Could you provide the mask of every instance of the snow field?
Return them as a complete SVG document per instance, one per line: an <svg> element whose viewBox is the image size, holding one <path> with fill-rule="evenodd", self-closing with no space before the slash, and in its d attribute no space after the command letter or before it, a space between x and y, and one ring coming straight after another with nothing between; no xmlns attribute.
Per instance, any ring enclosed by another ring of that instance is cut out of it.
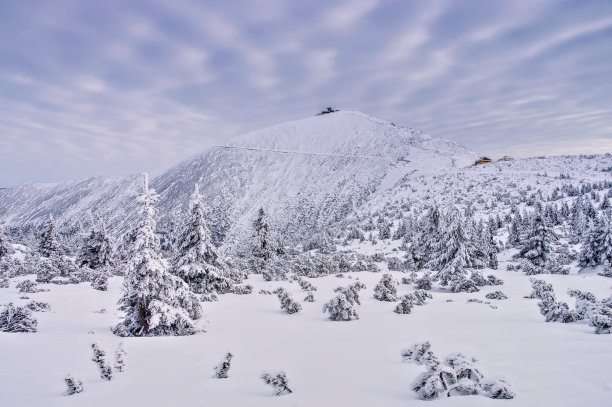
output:
<svg viewBox="0 0 612 407"><path fill-rule="evenodd" d="M247 282L255 286L252 295L223 294L218 302L203 303L204 315L198 325L207 331L186 337L119 338L109 330L121 317L115 305L119 297L122 278L110 278L108 292L95 291L87 284L61 286L41 285L51 291L27 295L33 300L50 302L52 311L37 314L39 332L32 334L0 334L0 404L10 406L107 406L124 405L325 406L340 405L363 406L447 405L454 406L486 406L493 405L542 406L555 399L555 406L605 406L610 399L612 387L612 349L610 335L595 335L585 321L570 324L546 323L539 313L536 300L522 298L531 292L529 278L520 273L497 270L496 275L506 282L501 286L489 286L476 293L449 293L433 288L433 299L406 316L393 313L396 303L376 301L371 294L383 273L359 272L308 280L317 287L314 303L302 303L302 311L292 316L281 310L277 296L256 294L261 288L271 290L283 286L300 302L306 295L295 282L264 282L259 275L252 275ZM440 358L457 351L477 358L484 375L505 378L518 396L512 400L494 400L478 396L455 397L430 401L420 401L409 386L425 367L401 362L400 352L415 342L431 341L433 350ZM348 322L332 322L322 311L322 305L335 295L333 288L352 284L357 277L368 286L360 292L361 306L355 306L361 319ZM559 298L573 306L573 300L565 295L568 288L588 289L598 297L610 295L610 280L593 274L585 275L550 275L536 276L552 283ZM101 344L111 365L119 343L123 342L127 352L125 373L114 372L113 381L105 382L100 377L90 347L95 341ZM272 388L264 384L260 377L263 372L276 372L282 370L287 373L293 394L274 398ZM223 360L227 351L235 354L228 379L213 379L214 367ZM65 397L64 377L69 373L84 381L84 393ZM13 287L21 278L12 280L10 289L0 289L0 303L26 304ZM487 292L502 290L510 298L500 301L484 299ZM415 289L402 283L397 291L400 296ZM478 298L484 303L467 303L468 298ZM390 272L398 281L405 274ZM105 307L108 313L93 313Z"/></svg>

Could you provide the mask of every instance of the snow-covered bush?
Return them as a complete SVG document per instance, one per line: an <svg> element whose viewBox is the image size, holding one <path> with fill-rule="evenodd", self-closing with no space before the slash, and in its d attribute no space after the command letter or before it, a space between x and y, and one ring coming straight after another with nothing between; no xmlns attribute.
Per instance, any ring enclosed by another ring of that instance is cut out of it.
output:
<svg viewBox="0 0 612 407"><path fill-rule="evenodd" d="M283 288L279 288L274 292L276 292L281 304L281 309L285 310L287 313L291 314L299 312L302 308L300 304L294 300L290 293L289 293Z"/></svg>
<svg viewBox="0 0 612 407"><path fill-rule="evenodd" d="M503 285L503 280L502 280L497 277L493 275L488 275L487 277L488 285Z"/></svg>
<svg viewBox="0 0 612 407"><path fill-rule="evenodd" d="M126 362L126 352L122 342L120 343L118 348L115 353L115 357L114 366L115 370L119 372L123 372L125 370Z"/></svg>
<svg viewBox="0 0 612 407"><path fill-rule="evenodd" d="M556 301L554 294L549 293L537 304L540 309L540 313L546 318L546 322L557 322L570 323L581 319L579 315L576 311L569 309L568 303Z"/></svg>
<svg viewBox="0 0 612 407"><path fill-rule="evenodd" d="M495 291L487 294L484 296L488 299L503 300L509 298L501 291Z"/></svg>
<svg viewBox="0 0 612 407"><path fill-rule="evenodd" d="M584 291L578 290L569 290L568 292L569 296L575 298L576 302L576 311L582 320L589 315L588 314L597 302L597 298L592 293Z"/></svg>
<svg viewBox="0 0 612 407"><path fill-rule="evenodd" d="M426 366L427 371L418 376L412 385L412 389L423 399L427 400L442 397L447 397L459 395L482 395L492 398L511 398L515 396L507 383L498 379L489 379L484 376L477 365L477 360L472 357L467 357L460 353L450 355L442 362L431 350L431 346L429 342L415 344L410 348L402 352L403 361L420 365Z"/></svg>
<svg viewBox="0 0 612 407"><path fill-rule="evenodd" d="M0 277L0 288L9 288L10 283L10 279L7 277L2 277L4 276Z"/></svg>
<svg viewBox="0 0 612 407"><path fill-rule="evenodd" d="M297 278L299 279L297 280L300 286L303 291L308 292L317 291L317 287L308 281L301 278Z"/></svg>
<svg viewBox="0 0 612 407"><path fill-rule="evenodd" d="M93 343L91 346L93 351L93 355L92 359L98 366L100 373L101 378L109 382L112 378L112 369L106 360L106 352L102 349L100 347L98 343Z"/></svg>
<svg viewBox="0 0 612 407"><path fill-rule="evenodd" d="M91 287L96 290L103 291L108 291L108 279L111 275L110 270L106 267L100 267L92 271Z"/></svg>
<svg viewBox="0 0 612 407"><path fill-rule="evenodd" d="M429 272L427 272L420 278L415 281L417 289L428 290L432 289L432 284L434 280L432 276Z"/></svg>
<svg viewBox="0 0 612 407"><path fill-rule="evenodd" d="M231 293L233 293L239 295L247 295L252 293L253 291L253 286L249 284L243 284L245 285L240 284L242 285L234 285L231 291Z"/></svg>
<svg viewBox="0 0 612 407"><path fill-rule="evenodd" d="M392 302L398 300L397 295L397 287L398 283L393 278L390 274L384 274L381 279L379 283L375 286L374 291L374 298L380 301L385 301Z"/></svg>
<svg viewBox="0 0 612 407"><path fill-rule="evenodd" d="M50 311L51 307L50 304L44 302L30 301L25 307L34 312L45 312Z"/></svg>
<svg viewBox="0 0 612 407"><path fill-rule="evenodd" d="M532 291L530 295L525 298L531 298L542 299L551 293L554 295L554 291L552 285L543 280L531 278L530 281L532 285Z"/></svg>
<svg viewBox="0 0 612 407"><path fill-rule="evenodd" d="M449 285L451 291L455 293L461 292L465 292L469 293L478 292L479 290L478 286L476 285L474 281L460 274L457 274L450 280Z"/></svg>
<svg viewBox="0 0 612 407"><path fill-rule="evenodd" d="M306 296L303 301L306 302L313 302L315 301L314 296L312 291L308 291Z"/></svg>
<svg viewBox="0 0 612 407"><path fill-rule="evenodd" d="M218 365L215 368L215 378L229 378L228 373L231 366L231 360L233 357L232 353L227 353L224 360Z"/></svg>
<svg viewBox="0 0 612 407"><path fill-rule="evenodd" d="M13 303L8 303L0 313L0 332L10 332L14 333L19 332L37 332L37 320L32 316L32 312L28 309L24 307L14 306Z"/></svg>
<svg viewBox="0 0 612 407"><path fill-rule="evenodd" d="M411 298L406 295L401 298L401 302L395 307L394 312L398 314L410 314L414 305Z"/></svg>
<svg viewBox="0 0 612 407"><path fill-rule="evenodd" d="M433 296L428 292L424 290L417 290L417 291L404 295L401 299L401 301L394 310L395 313L402 314L409 314L414 306L419 306L424 305L427 299L433 298Z"/></svg>
<svg viewBox="0 0 612 407"><path fill-rule="evenodd" d="M284 395L292 393L292 391L288 385L288 380L285 372L279 372L275 374L266 373L262 374L262 380L267 384L273 386L274 390L276 396Z"/></svg>
<svg viewBox="0 0 612 407"><path fill-rule="evenodd" d="M82 380L74 378L72 375L69 375L64 379L67 387L66 395L71 395L82 392L84 389Z"/></svg>
<svg viewBox="0 0 612 407"><path fill-rule="evenodd" d="M337 296L333 298L329 301L323 306L323 312L329 312L329 319L335 321L348 321L360 318L352 303L348 299L345 293L341 292Z"/></svg>

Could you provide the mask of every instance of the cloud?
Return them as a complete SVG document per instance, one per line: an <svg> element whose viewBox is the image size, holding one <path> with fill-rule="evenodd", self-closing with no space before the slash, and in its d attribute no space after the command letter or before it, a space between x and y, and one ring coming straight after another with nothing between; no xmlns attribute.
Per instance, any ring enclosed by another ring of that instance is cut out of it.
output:
<svg viewBox="0 0 612 407"><path fill-rule="evenodd" d="M292 2L265 0L205 3L194 0L86 3L64 0L51 3L35 0L26 6L15 2L16 13L0 13L0 133L0 187L27 181L55 181L94 175L130 173L169 165L241 132L313 114L326 106L363 110L371 114L461 142L478 151L518 155L609 150L612 83L612 4L597 2L519 1L513 2L396 1Z"/></svg>

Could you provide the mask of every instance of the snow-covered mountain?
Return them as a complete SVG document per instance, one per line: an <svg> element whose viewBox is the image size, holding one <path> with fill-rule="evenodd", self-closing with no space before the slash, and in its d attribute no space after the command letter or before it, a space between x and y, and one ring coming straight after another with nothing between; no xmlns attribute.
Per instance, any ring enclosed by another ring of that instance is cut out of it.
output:
<svg viewBox="0 0 612 407"><path fill-rule="evenodd" d="M170 229L184 210L195 183L199 183L209 211L208 218L218 243L239 243L260 207L265 208L276 231L289 240L299 239L304 234L341 220L368 201L412 177L429 176L457 171L473 163L477 154L451 141L431 138L416 130L399 126L358 112L342 111L285 123L241 136L224 146L214 147L195 157L179 164L153 179L151 184L160 195L159 205L161 224ZM8 226L38 225L52 213L63 230L76 229L78 222L87 223L90 218L89 212L104 219L115 234L123 233L135 215L134 195L140 188L140 177L136 175L126 177L100 178L57 184L28 184L0 191L0 222Z"/></svg>

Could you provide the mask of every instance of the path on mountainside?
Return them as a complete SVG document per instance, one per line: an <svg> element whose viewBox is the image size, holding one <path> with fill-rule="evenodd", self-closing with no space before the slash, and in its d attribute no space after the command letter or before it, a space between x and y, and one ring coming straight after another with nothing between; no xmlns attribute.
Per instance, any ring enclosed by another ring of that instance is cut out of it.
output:
<svg viewBox="0 0 612 407"><path fill-rule="evenodd" d="M385 157L369 156L365 156L355 155L353 156L336 154L320 153L313 153L294 151L284 150L266 149L249 147L227 146L217 145L212 147L215 148L231 149L244 150L264 152L272 152L286 154L304 155L319 156L325 156L343 158L371 159L378 160L385 160Z"/></svg>

